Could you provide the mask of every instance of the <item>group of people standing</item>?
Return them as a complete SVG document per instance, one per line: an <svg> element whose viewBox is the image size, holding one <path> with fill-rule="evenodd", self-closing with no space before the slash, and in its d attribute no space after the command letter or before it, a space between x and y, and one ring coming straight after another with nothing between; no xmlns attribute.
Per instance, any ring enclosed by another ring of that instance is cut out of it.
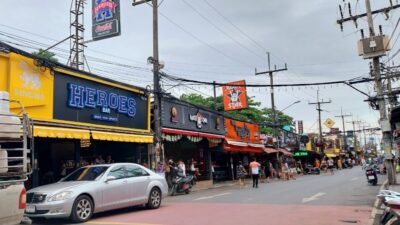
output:
<svg viewBox="0 0 400 225"><path fill-rule="evenodd" d="M261 163L260 164L255 157L248 166L248 172L245 167L241 161L238 162L236 168L236 176L239 181L239 185L245 185L245 179L247 175L250 175L253 181L253 188L258 188L259 179L261 178L268 182L269 182L270 178L277 178L286 180L295 179L298 172L297 163L294 159L282 159L276 162L275 163L275 167L272 162L268 160L266 160Z"/></svg>

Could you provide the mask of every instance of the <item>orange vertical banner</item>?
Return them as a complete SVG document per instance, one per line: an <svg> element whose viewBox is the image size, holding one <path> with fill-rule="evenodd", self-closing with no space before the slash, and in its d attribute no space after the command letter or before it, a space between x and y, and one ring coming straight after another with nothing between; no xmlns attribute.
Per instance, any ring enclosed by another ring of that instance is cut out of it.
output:
<svg viewBox="0 0 400 225"><path fill-rule="evenodd" d="M246 85L245 80L239 80L241 81L237 81L228 83L222 87L223 91L223 95L224 109L225 111L241 109L246 108L248 107L247 102Z"/></svg>

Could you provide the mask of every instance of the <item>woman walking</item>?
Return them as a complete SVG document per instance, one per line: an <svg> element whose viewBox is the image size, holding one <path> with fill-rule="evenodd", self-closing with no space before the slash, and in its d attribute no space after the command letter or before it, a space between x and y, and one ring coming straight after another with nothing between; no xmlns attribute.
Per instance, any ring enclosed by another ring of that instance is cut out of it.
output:
<svg viewBox="0 0 400 225"><path fill-rule="evenodd" d="M271 176L271 169L272 165L271 164L267 159L264 164L264 173L266 180L267 183L269 183L269 180Z"/></svg>
<svg viewBox="0 0 400 225"><path fill-rule="evenodd" d="M236 167L236 176L239 180L239 184L242 186L243 185L245 185L245 183L244 179L247 173L246 172L245 168L243 166L241 161L239 161Z"/></svg>

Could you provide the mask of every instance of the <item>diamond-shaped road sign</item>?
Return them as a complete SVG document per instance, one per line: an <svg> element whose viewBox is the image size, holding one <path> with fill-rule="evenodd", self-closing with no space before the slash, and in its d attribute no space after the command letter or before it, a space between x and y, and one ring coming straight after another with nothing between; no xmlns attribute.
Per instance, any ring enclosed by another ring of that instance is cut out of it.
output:
<svg viewBox="0 0 400 225"><path fill-rule="evenodd" d="M333 127L335 123L332 119L329 118L325 120L324 125L329 128L332 128Z"/></svg>

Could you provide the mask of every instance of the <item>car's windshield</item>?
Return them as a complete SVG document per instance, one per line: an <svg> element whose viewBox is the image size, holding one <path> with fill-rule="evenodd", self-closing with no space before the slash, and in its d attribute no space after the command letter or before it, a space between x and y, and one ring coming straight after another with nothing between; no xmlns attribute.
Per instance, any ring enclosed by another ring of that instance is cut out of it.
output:
<svg viewBox="0 0 400 225"><path fill-rule="evenodd" d="M101 177L104 173L109 167L107 166L97 166L95 167L86 167L80 168L76 170L63 179L62 178L62 182L73 181L93 181Z"/></svg>

